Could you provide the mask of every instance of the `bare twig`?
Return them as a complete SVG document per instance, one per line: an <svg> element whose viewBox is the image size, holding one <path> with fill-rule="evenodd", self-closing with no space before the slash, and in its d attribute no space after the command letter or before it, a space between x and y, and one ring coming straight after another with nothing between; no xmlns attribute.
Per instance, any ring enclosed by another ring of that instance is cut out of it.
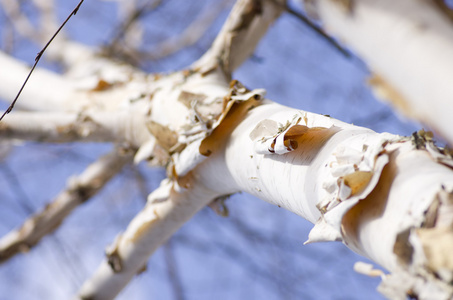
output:
<svg viewBox="0 0 453 300"><path fill-rule="evenodd" d="M301 21L318 34L322 38L326 41L343 55L348 58L351 58L351 53L342 46L333 38L326 33L321 27L314 23L305 15L295 10L288 6L286 2L283 4L276 0L268 0L283 8L287 12Z"/></svg>
<svg viewBox="0 0 453 300"><path fill-rule="evenodd" d="M170 37L152 46L152 49L139 50L136 46L135 48L126 42L124 47L120 46L120 42L127 33L126 30L130 31L133 24L128 21L119 29L117 34L109 46L105 48L106 55L120 57L122 59L135 65L139 65L139 62L153 60L158 60L164 58L195 44L202 38L222 11L231 4L232 0L222 0L214 5L208 5L195 17L194 21L190 24L179 34L173 37ZM138 18L143 16L149 11L144 11L139 14L135 10L129 15L134 17L134 23L138 22Z"/></svg>
<svg viewBox="0 0 453 300"><path fill-rule="evenodd" d="M0 167L0 172L2 172L7 181L9 186L11 186L16 193L18 199L17 203L20 207L25 213L30 214L33 212L34 208L33 204L24 189L20 180L13 169L9 167L5 161Z"/></svg>
<svg viewBox="0 0 453 300"><path fill-rule="evenodd" d="M42 56L45 51L55 38L61 30L73 15L75 15L82 4L84 0L80 0L80 2L79 3L62 24L50 39L43 48L37 55L35 59L35 61L30 71L23 84L12 103L11 104L8 108L2 115L0 118L0 122L3 119L6 114L9 114L12 110L24 88L34 70Z"/></svg>
<svg viewBox="0 0 453 300"><path fill-rule="evenodd" d="M41 238L58 228L64 219L70 214L72 210L88 200L103 188L113 176L120 172L124 165L132 161L132 153L122 154L118 153L119 149L114 151L102 157L97 161L90 165L83 173L69 181L66 189L59 194L51 204L47 205L43 211L30 217L20 228L10 232L0 240L0 262L3 262L20 252L27 251L41 240Z"/></svg>
<svg viewBox="0 0 453 300"><path fill-rule="evenodd" d="M140 196L143 200L144 203L146 203L147 198L150 192L148 189L146 178L137 165L132 165L131 168L131 172L132 172L135 179Z"/></svg>
<svg viewBox="0 0 453 300"><path fill-rule="evenodd" d="M194 44L201 39L206 32L222 11L226 8L230 1L225 1L225 0L215 5L210 5L201 12L199 14L191 24L185 28L183 32L176 37L167 39L155 46L155 50L150 53L149 57L155 60L168 56Z"/></svg>
<svg viewBox="0 0 453 300"><path fill-rule="evenodd" d="M445 2L449 2L448 1L442 0L433 0L433 1L446 16L453 22L453 8L451 7L451 3L450 5Z"/></svg>
<svg viewBox="0 0 453 300"><path fill-rule="evenodd" d="M120 42L124 39L129 29L135 25L139 20L154 10L161 4L161 0L156 0L150 2L148 1L142 5L131 11L129 13L125 18L125 19L117 28L114 32L114 36L111 40L110 44L105 47L104 50L107 56L118 56L120 46Z"/></svg>
<svg viewBox="0 0 453 300"><path fill-rule="evenodd" d="M146 3L132 11L127 18L123 21L115 31L116 33L112 40L110 46L115 47L120 40L124 37L130 27L134 25L138 20L154 10L160 5L161 1L157 0L157 1L146 2Z"/></svg>
<svg viewBox="0 0 453 300"><path fill-rule="evenodd" d="M170 239L164 246L164 252L165 260L167 267L168 275L170 284L171 284L174 295L174 300L184 300L184 291L180 276L179 277L176 258L174 254L174 243Z"/></svg>
<svg viewBox="0 0 453 300"><path fill-rule="evenodd" d="M255 48L270 26L279 16L282 11L282 7L269 1L247 0L238 0L234 6L227 20L209 50L198 60L191 67L200 70L201 73L206 74L219 68L225 75L228 79L232 72L242 64L245 60L251 56Z"/></svg>
<svg viewBox="0 0 453 300"><path fill-rule="evenodd" d="M279 288L287 289L290 293L294 291L293 287L288 283L292 280L285 281L285 278L277 278L269 269L265 267L255 255L251 255L250 252L243 251L238 247L228 242L216 240L210 240L209 244L195 238L191 238L185 235L176 235L174 240L185 247L188 247L201 252L205 255L214 255L217 257L224 257L230 259L231 263L235 264L242 269L256 277L263 279L270 290L280 296ZM299 290L297 296L303 299L309 298L303 290Z"/></svg>

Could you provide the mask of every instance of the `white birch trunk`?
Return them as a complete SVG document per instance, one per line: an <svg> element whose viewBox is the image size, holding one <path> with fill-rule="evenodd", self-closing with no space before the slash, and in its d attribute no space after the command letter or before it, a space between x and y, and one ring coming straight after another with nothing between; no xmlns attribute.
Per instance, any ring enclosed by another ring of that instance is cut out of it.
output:
<svg viewBox="0 0 453 300"><path fill-rule="evenodd" d="M442 11L438 3L443 1L403 0L399 1L383 0L374 1L370 0L348 1L315 0L315 12L326 27L327 32L337 37L354 51L369 67L374 74L370 81L378 96L390 102L403 115L421 122L439 134L448 141L450 145L453 144L453 133L451 129L451 113L453 109L453 86L451 78L453 78L453 29L451 15L445 5Z"/></svg>

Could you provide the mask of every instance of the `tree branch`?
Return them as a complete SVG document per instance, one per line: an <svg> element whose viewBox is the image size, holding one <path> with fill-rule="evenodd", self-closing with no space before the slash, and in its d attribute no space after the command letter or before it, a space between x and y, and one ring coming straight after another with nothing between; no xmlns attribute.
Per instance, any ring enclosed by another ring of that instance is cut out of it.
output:
<svg viewBox="0 0 453 300"><path fill-rule="evenodd" d="M151 50L151 53L145 57L155 60L163 58L179 51L185 48L193 45L202 38L202 37L219 15L231 1L225 1L225 0L220 3L212 6L208 5L190 25L186 27L182 33L172 38L167 39L153 47L156 50Z"/></svg>
<svg viewBox="0 0 453 300"><path fill-rule="evenodd" d="M27 83L27 88L22 92L21 99L17 107L33 110L62 111L69 110L78 103L68 101L68 95L73 94L74 88L72 84L60 75L53 72L38 68L34 73L34 79ZM4 70L8 70L8 72L0 72L0 99L13 99L20 87L29 70L28 66L22 62L0 51L0 64Z"/></svg>
<svg viewBox="0 0 453 300"><path fill-rule="evenodd" d="M73 15L75 15L82 4L84 0L80 0L79 4L73 10L62 24L52 36L42 49L37 55L35 59L35 61L30 70L21 87L13 100L10 105L7 109L0 117L0 122L4 117L5 115L11 112L15 105L18 99L29 79L34 70L42 56L48 47L52 42L61 30Z"/></svg>
<svg viewBox="0 0 453 300"><path fill-rule="evenodd" d="M385 0L373 1L369 0L357 1L350 1L353 10L345 11L337 1L321 0L316 2L318 15L329 33L336 36L357 53L369 67L374 74L370 83L378 97L389 102L402 114L421 122L441 135L449 144L453 144L453 132L451 128L451 117L450 113L453 109L453 86L450 79L453 75L453 27L451 21L438 6L438 1L413 1L409 0L395 1Z"/></svg>
<svg viewBox="0 0 453 300"><path fill-rule="evenodd" d="M198 69L203 73L207 73L218 68L225 74L227 78L230 78L232 72L237 68L251 55L271 24L278 18L282 11L281 7L269 1L263 0L238 0L232 10L227 20L209 50L197 61L191 67Z"/></svg>
<svg viewBox="0 0 453 300"><path fill-rule="evenodd" d="M66 189L59 194L44 210L32 216L19 228L10 232L0 240L0 262L4 262L13 256L21 252L27 251L41 240L46 235L56 230L68 215L76 208L91 198L105 186L111 178L121 171L124 165L132 161L132 153L119 154L117 149L102 157L97 161L90 165L83 173L76 177L69 180Z"/></svg>
<svg viewBox="0 0 453 300"><path fill-rule="evenodd" d="M150 255L160 246L177 230L197 212L218 195L204 186L202 181L195 179L191 183L191 188L178 191L178 187L171 181L164 180L159 188L150 194L147 205L131 222L125 232L117 237L115 241L106 251L107 259L102 262L93 276L85 282L78 294L78 299L113 299L126 285L132 278L143 270Z"/></svg>
<svg viewBox="0 0 453 300"><path fill-rule="evenodd" d="M16 112L11 115L0 123L0 138L7 139L18 139L31 141L56 143L77 142L111 142L120 144L125 143L137 147L151 136L144 125L146 120L136 116L130 112L104 112L82 113L57 113L35 112Z"/></svg>
<svg viewBox="0 0 453 300"><path fill-rule="evenodd" d="M317 33L320 37L326 41L343 55L348 58L352 57L350 52L349 52L342 46L331 36L330 36L318 25L313 22L306 16L289 7L286 3L286 5L279 4L283 6L286 12L298 19L308 26L311 29ZM272 1L278 4L278 0L270 0Z"/></svg>

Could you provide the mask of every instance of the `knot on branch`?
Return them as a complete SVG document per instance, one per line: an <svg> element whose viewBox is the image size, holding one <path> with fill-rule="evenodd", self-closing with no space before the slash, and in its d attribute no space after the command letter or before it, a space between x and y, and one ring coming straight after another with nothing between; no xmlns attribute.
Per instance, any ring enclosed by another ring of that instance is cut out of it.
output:
<svg viewBox="0 0 453 300"><path fill-rule="evenodd" d="M74 197L81 203L85 202L87 200L92 196L94 195L97 189L96 187L96 183L100 184L100 182L96 180L94 180L88 183L84 183L80 182L77 178L70 178L68 182L67 191L67 192L70 196Z"/></svg>
<svg viewBox="0 0 453 300"><path fill-rule="evenodd" d="M115 239L112 245L111 245L105 249L105 252L107 260L108 265L109 265L114 273L116 273L121 272L121 271L123 267L122 260L119 254L118 247L120 241L122 236L120 233Z"/></svg>

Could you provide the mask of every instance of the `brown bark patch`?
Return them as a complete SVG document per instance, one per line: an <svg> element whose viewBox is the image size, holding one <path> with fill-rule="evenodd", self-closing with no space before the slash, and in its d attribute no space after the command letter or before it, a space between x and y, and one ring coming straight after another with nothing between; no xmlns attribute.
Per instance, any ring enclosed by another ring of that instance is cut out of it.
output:
<svg viewBox="0 0 453 300"><path fill-rule="evenodd" d="M383 215L392 184L397 173L397 168L393 160L396 154L390 154L390 162L384 167L379 180L376 186L368 196L361 200L345 214L342 220L342 229L345 234L343 235L347 238L346 243L352 244L360 250L360 244L358 230L362 225L366 223L381 217ZM357 186L361 186L359 183Z"/></svg>

